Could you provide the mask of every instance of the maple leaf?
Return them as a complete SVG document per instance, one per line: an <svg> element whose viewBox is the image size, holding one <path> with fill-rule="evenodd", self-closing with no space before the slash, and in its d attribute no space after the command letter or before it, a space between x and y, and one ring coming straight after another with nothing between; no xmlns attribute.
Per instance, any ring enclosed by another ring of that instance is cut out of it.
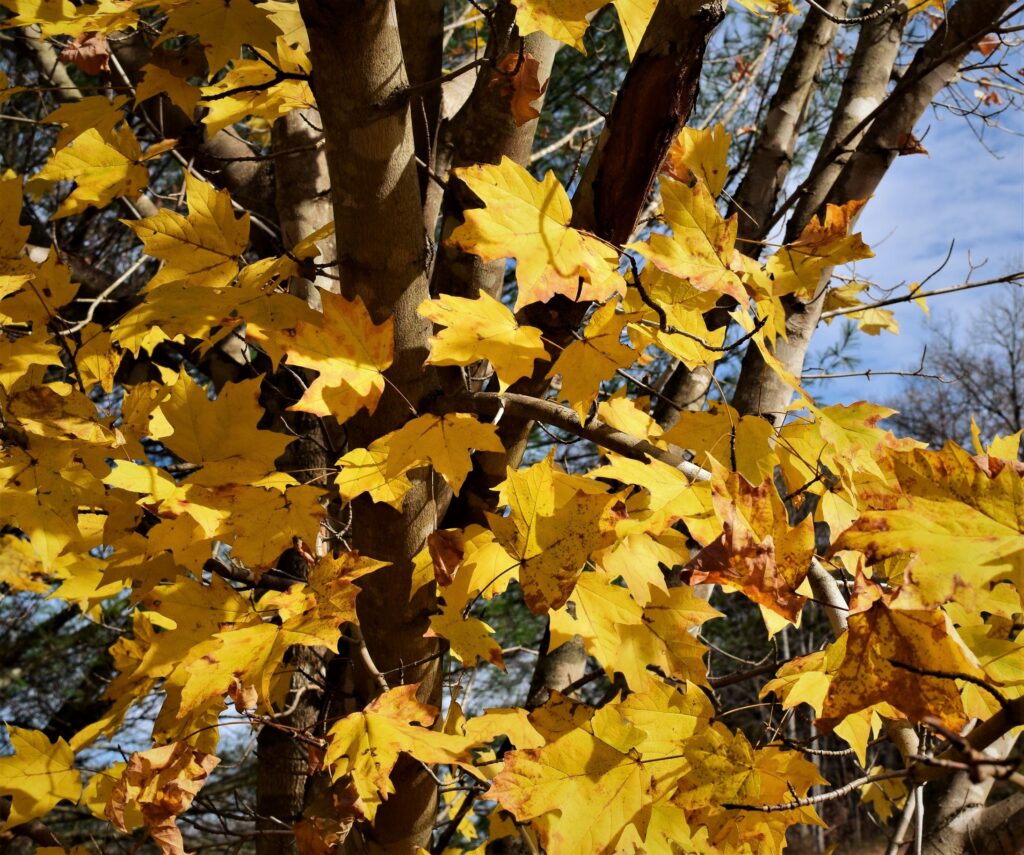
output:
<svg viewBox="0 0 1024 855"><path fill-rule="evenodd" d="M786 508L770 477L758 486L753 486L735 473L713 482L712 497L715 509L723 525L723 532L718 539L701 550L687 566L687 578L690 584L713 582L740 590L753 601L791 621L795 621L806 600L796 592L806 577L816 547L812 520L806 517L796 526L790 526Z"/></svg>
<svg viewBox="0 0 1024 855"><path fill-rule="evenodd" d="M629 319L627 315L616 313L617 301L612 300L600 307L590 318L581 337L569 343L551 369L548 376L562 375L560 396L568 401L583 423L586 418L587 412L599 393L601 383L612 378L618 370L632 364L636 355L632 349L621 342L622 331Z"/></svg>
<svg viewBox="0 0 1024 855"><path fill-rule="evenodd" d="M389 448L388 473L394 476L414 466L429 462L451 487L454 494L458 494L465 479L472 467L471 450L502 452L504 448L497 434L497 426L480 422L473 416L462 412L440 416L424 415L409 421L386 439Z"/></svg>
<svg viewBox="0 0 1024 855"><path fill-rule="evenodd" d="M664 176L661 185L666 219L672 229L672 237L653 233L648 241L630 244L628 248L637 251L662 271L686 280L696 289L730 296L742 305L748 300L739 277L731 268L737 232L736 215L724 221L708 188L703 182L696 182L691 186Z"/></svg>
<svg viewBox="0 0 1024 855"><path fill-rule="evenodd" d="M332 415L340 421L346 420L364 408L373 413L385 387L384 372L391 364L393 355L393 319L389 318L379 325L374 322L360 297L350 301L339 295L322 292L323 313L315 322L299 321L296 325L294 337L284 348L289 364L319 371L319 377L309 385L302 397L291 409L323 416Z"/></svg>
<svg viewBox="0 0 1024 855"><path fill-rule="evenodd" d="M334 781L349 775L362 801L368 819L372 821L379 806L395 790L389 776L401 753L406 753L425 763L457 763L469 761L468 749L474 744L470 738L442 733L429 729L437 714L437 709L419 702L416 697L418 685L406 685L389 690L377 698L362 711L345 717L333 725L328 732L328 746L322 763Z"/></svg>
<svg viewBox="0 0 1024 855"><path fill-rule="evenodd" d="M210 400L207 390L198 385L182 369L168 396L153 413L149 435L159 440L171 451L183 460L203 467L189 478L189 483L212 486L228 483L256 482L277 472L274 462L294 438L255 427L264 413L259 404L260 378L223 386L215 400Z"/></svg>
<svg viewBox="0 0 1024 855"><path fill-rule="evenodd" d="M590 553L601 545L606 536L601 529L601 520L615 498L605 492L570 494L557 504L554 485L555 475L550 457L524 471L508 470L508 476L501 489L511 511L507 517L489 516L492 531L498 541L519 566L519 578L525 602L532 611L541 615L549 609L561 607L568 599Z"/></svg>
<svg viewBox="0 0 1024 855"><path fill-rule="evenodd" d="M890 452L899 492L877 494L861 504L863 509L852 526L837 537L830 554L849 548L863 551L869 564L900 554L915 556L906 568L898 603L909 608L928 608L955 600L970 607L990 582L1012 571L1017 585L1024 581L1024 549L1019 532L1024 531L1024 480L1007 466L993 477L964 450L950 443L940 452L920 450Z"/></svg>
<svg viewBox="0 0 1024 855"><path fill-rule="evenodd" d="M769 422L757 416L742 416L728 404L714 406L703 412L683 412L674 426L664 436L665 441L696 452L695 462L706 468L710 468L709 456L723 466L734 467L752 485L760 484L774 470L775 458L773 446L774 430Z"/></svg>
<svg viewBox="0 0 1024 855"><path fill-rule="evenodd" d="M545 302L560 293L572 300L603 301L613 294L625 292L624 281L617 271L618 253L599 239L570 226L572 211L567 194L552 172L548 172L542 182L537 181L523 167L504 155L499 165L482 164L453 170L484 204L484 208L466 210L465 220L448 239L451 245L489 261L514 257L519 288L515 309L534 302Z"/></svg>
<svg viewBox="0 0 1024 855"><path fill-rule="evenodd" d="M552 38L586 53L582 37L589 24L589 16L606 3L599 0L512 0L517 9L516 23L520 33L524 36L534 32L543 32Z"/></svg>
<svg viewBox="0 0 1024 855"><path fill-rule="evenodd" d="M308 55L279 37L273 55L260 51L262 59L237 61L226 75L210 86L201 88L208 110L203 120L212 134L249 116L255 116L271 122L293 110L314 107L315 103L308 81L299 79L278 79L278 72L265 60L269 60L287 74L308 74L310 67ZM267 84L276 80L274 84L268 88Z"/></svg>
<svg viewBox="0 0 1024 855"><path fill-rule="evenodd" d="M766 263L765 268L773 281L773 291L776 296L792 294L805 301L811 299L818 290L822 273L847 262L873 257L874 253L862 240L859 233L851 234L853 224L867 200L853 200L841 206L828 204L824 218L813 217L797 240L779 249Z"/></svg>
<svg viewBox="0 0 1024 855"><path fill-rule="evenodd" d="M698 129L685 127L674 140L662 168L672 178L689 186L696 180L703 182L713 197L717 198L721 192L728 176L727 154L731 143L731 136L720 122L712 128Z"/></svg>
<svg viewBox="0 0 1024 855"><path fill-rule="evenodd" d="M517 126L521 126L527 122L539 117L541 112L531 104L544 95L549 80L541 84L539 78L540 62L528 51L524 51L521 58L518 52L508 54L498 63L497 70L501 73L492 78L490 86L500 86L510 99L511 111Z"/></svg>
<svg viewBox="0 0 1024 855"><path fill-rule="evenodd" d="M542 343L540 330L529 326L520 326L512 312L504 304L482 291L476 300L442 294L438 299L425 301L418 308L419 314L444 328L430 339L431 352L427 364L469 366L485 359L491 363L499 379L502 391L517 380L532 373L534 360L546 360L548 355Z"/></svg>
<svg viewBox="0 0 1024 855"><path fill-rule="evenodd" d="M452 655L469 667L473 667L479 659L505 670L501 646L495 641L493 628L477 618L471 617L464 618L456 608L444 607L439 615L431 615L427 637L442 637L448 640Z"/></svg>
<svg viewBox="0 0 1024 855"><path fill-rule="evenodd" d="M938 718L948 729L959 730L967 721L955 681L921 674L921 670L960 674L972 677L984 677L980 663L958 636L948 615L938 609L905 611L892 608L880 599L850 617L845 655L830 684L817 724L827 732L845 717L878 702L886 702L917 723L929 716Z"/></svg>
<svg viewBox="0 0 1024 855"><path fill-rule="evenodd" d="M122 831L127 831L126 812L130 806L138 806L147 829L164 855L185 855L184 841L174 818L187 810L210 774L220 761L216 756L197 751L181 741L131 755L119 780L112 788L105 813L108 819Z"/></svg>
<svg viewBox="0 0 1024 855"><path fill-rule="evenodd" d="M52 744L42 732L7 725L8 736L15 754L0 758L0 793L11 797L11 807L3 828L8 829L45 815L62 800L77 802L82 792L81 776L74 764L74 752L62 737Z"/></svg>
<svg viewBox="0 0 1024 855"><path fill-rule="evenodd" d="M76 187L51 217L57 219L77 214L89 207L105 208L115 197L124 196L133 199L148 185L148 171L140 162L142 158L141 151L132 132L127 129L112 135L112 144L108 143L95 129L89 129L57 152L29 184L27 188L31 193L34 181L54 182L64 180L75 180Z"/></svg>
<svg viewBox="0 0 1024 855"><path fill-rule="evenodd" d="M703 660L705 649L691 634L692 628L721 614L693 595L692 590L686 586L671 588L668 592L652 591L649 603L642 609L625 589L594 572L581 575L572 593L573 609L563 608L553 613L550 619L551 645L556 647L578 635L583 638L586 648L604 667L610 678L616 672L622 673L632 691L643 691L660 680L651 666L672 678L703 683L706 679Z"/></svg>
<svg viewBox="0 0 1024 855"><path fill-rule="evenodd" d="M124 120L125 116L123 109L127 104L129 99L123 95L110 99L103 95L94 95L63 104L44 117L46 122L64 125L53 147L58 151L92 128L105 140L110 139L116 126Z"/></svg>
<svg viewBox="0 0 1024 855"><path fill-rule="evenodd" d="M246 0L225 0L213 4L200 0L184 0L171 5L161 41L165 41L176 34L197 34L208 59L210 73L218 71L230 61L238 57L243 44L264 49L272 48L280 32L271 20L266 10Z"/></svg>
<svg viewBox="0 0 1024 855"><path fill-rule="evenodd" d="M165 263L149 284L150 289L167 282L188 279L193 285L214 287L228 284L238 272L238 261L248 242L250 216L245 212L236 220L227 191L219 191L204 181L189 174L184 175L189 212L187 217L164 208L157 215L134 221L123 221L142 241L146 252Z"/></svg>
<svg viewBox="0 0 1024 855"><path fill-rule="evenodd" d="M98 75L108 70L110 53L107 37L102 33L91 31L77 36L61 50L58 57L63 62L76 64L85 74Z"/></svg>

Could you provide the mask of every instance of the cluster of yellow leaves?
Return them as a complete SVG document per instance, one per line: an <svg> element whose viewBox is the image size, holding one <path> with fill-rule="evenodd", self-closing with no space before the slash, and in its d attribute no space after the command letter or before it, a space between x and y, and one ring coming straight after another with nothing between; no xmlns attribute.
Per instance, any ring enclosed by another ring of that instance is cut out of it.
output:
<svg viewBox="0 0 1024 855"><path fill-rule="evenodd" d="M805 703L866 762L866 746L885 718L939 718L952 729L997 711L981 680L1013 699L1024 693L1020 590L1024 584L1024 482L1015 461L1020 435L930 452L877 426L890 411L864 403L820 407L803 395L782 429L722 406L683 415L666 431L624 394L601 400L602 386L659 350L695 368L721 358L725 330L708 330L701 315L725 296L766 358L785 327L781 298L813 299L831 268L872 254L852 228L863 201L835 207L761 264L736 251L737 220L721 216L717 200L727 180L729 135L720 127L681 133L668 154L661 190L665 226L625 249L647 260L637 282L624 279L621 250L576 227L568 194L551 172L539 181L510 159L454 170L481 203L450 236L450 244L487 261L513 259L518 286L513 308L488 295L426 299L418 312L436 326L426 364L495 374L500 392L528 375L561 377L558 393L584 425L590 416L669 455L685 451L704 472L611 453L587 475L567 474L549 457L507 474L487 526L434 532L414 564L413 591L436 584L440 602L428 625L462 663L504 665L502 647L477 607L517 584L529 609L548 618L551 648L577 638L627 695L596 709L557 694L537 710L495 710L467 719L454 701L444 724L414 686L396 687L331 726L316 760L334 784L324 798L334 824L312 815L295 827L319 845L353 821L371 821L393 790L390 775L403 752L426 764L452 766L491 784L490 840L518 831L508 817L526 823L548 853L781 852L789 825L819 821L809 807L765 814L752 808L798 799L823 780L798 752L759 747L713 718L699 627L720 615L690 585L710 582L759 604L770 632L800 621L813 560L856 578L848 629L824 650L788 662L763 689L789 708ZM44 815L62 800L80 804L125 832L144 826L168 855L184 851L175 818L186 811L217 764L217 720L229 700L238 712L282 710L291 684L284 657L293 646L336 649L356 615L359 580L385 565L350 552L314 558L328 487L344 502L371 500L400 509L414 484L437 474L458 495L479 452L502 453L497 425L463 412L422 412L363 448L349 448L314 486L284 474L281 459L292 440L261 406L262 377L211 387L187 365L127 381L119 369L125 353L140 361L169 341L207 351L233 334L302 380L303 394L291 409L339 424L380 404L394 355L393 320L374 318L362 301L323 291L317 311L282 286L308 269L329 226L277 257L249 260L251 217L195 174L183 175L187 214L167 204L154 216L126 222L156 266L136 306L107 330L92 322L70 331L60 315L80 290L56 254L30 258L18 218L23 190L38 197L75 182L54 219L137 197L150 183L148 164L174 142L142 148L125 121L125 111L162 92L188 113L202 100L210 133L251 118L251 129L312 104L307 41L294 3L275 2L20 0L4 27L39 24L44 36L127 31L153 6L166 18L162 40L196 35L212 84L169 63L150 65L133 96L92 96L59 107L45 121L60 126L51 158L30 181L0 177L0 396L4 444L0 467L3 522L21 533L0 540L0 583L27 596L52 595L92 613L110 597L130 598L133 628L110 648L118 673L105 694L110 710L65 742L11 726L12 757L0 758L0 792L11 797L10 826ZM83 782L74 754L120 728L130 707L159 691L164 696L149 749ZM580 49L596 0L514 0L520 33L542 32ZM576 339L558 352L514 312L555 298L597 304ZM309 557L306 581L259 594L232 586L220 574L258 580L291 548ZM827 292L825 311L853 309L864 332L894 328L890 315L863 303L853 285ZM613 0L631 54L636 52L656 0ZM515 120L528 119L541 83L517 82ZM889 784L863 793L876 808L903 794ZM754 11L792 12L786 0L743 0ZM827 526L832 548L817 555L814 526ZM682 566L685 584L669 586L664 569ZM97 388L120 401L98 407L89 394ZM502 736L515 748L498 757L494 742ZM153 465L152 448L178 465Z"/></svg>

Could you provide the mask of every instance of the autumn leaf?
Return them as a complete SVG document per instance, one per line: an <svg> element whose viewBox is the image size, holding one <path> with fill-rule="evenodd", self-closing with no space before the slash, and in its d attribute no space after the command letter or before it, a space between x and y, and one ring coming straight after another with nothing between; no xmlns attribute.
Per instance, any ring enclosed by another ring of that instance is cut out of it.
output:
<svg viewBox="0 0 1024 855"><path fill-rule="evenodd" d="M164 265L149 283L149 289L165 283L187 278L193 285L214 287L228 284L237 275L239 259L248 242L249 216L247 212L236 218L232 209L229 195L226 191L214 189L211 185L189 173L185 177L189 213L187 217L165 208L154 216L134 221L123 221L142 241L146 252L162 261Z"/></svg>
<svg viewBox="0 0 1024 855"><path fill-rule="evenodd" d="M689 186L696 180L701 181L708 189L712 197L718 198L728 175L727 157L732 137L720 122L712 128L702 129L684 128L672 143L662 168L672 178Z"/></svg>
<svg viewBox="0 0 1024 855"><path fill-rule="evenodd" d="M189 808L211 772L220 762L216 756L196 751L184 743L178 742L131 755L119 781L113 786L106 809L106 817L119 829L127 832L126 811L132 805L140 809L147 829L164 855L184 855L184 840L174 819Z"/></svg>
<svg viewBox="0 0 1024 855"><path fill-rule="evenodd" d="M82 784L80 774L75 767L74 752L62 737L52 744L42 732L7 725L8 737L14 750L13 756L0 757L0 793L11 798L10 812L2 828L8 829L45 815L62 800L77 802L81 794Z"/></svg>
<svg viewBox="0 0 1024 855"><path fill-rule="evenodd" d="M293 341L285 347L289 364L319 371L319 377L309 385L299 402L291 409L323 416L332 415L340 421L345 421L364 407L373 413L385 387L384 372L391 364L393 353L393 320L389 318L379 325L374 323L362 300L357 296L352 302L339 295L322 293L324 313L316 322L298 321Z"/></svg>
<svg viewBox="0 0 1024 855"><path fill-rule="evenodd" d="M419 702L416 697L417 685L408 685L392 689L381 695L362 711L345 717L333 725L328 732L328 745L323 763L333 781L349 775L363 803L367 818L372 820L382 802L395 791L389 776L400 754L404 752L425 763L457 763L469 760L468 749L474 743L470 738L440 733L428 728L437 716L437 709Z"/></svg>
<svg viewBox="0 0 1024 855"><path fill-rule="evenodd" d="M1018 585L1024 568L1024 549L1019 532L1024 531L1024 481L1008 466L992 477L964 450L951 444L941 451L915 450L890 454L900 491L876 496L873 501L863 503L859 518L833 543L833 552L853 548L864 553L869 564L902 554L914 557L907 566L898 603L907 608L928 608L952 601L963 602L968 608L989 583L1010 572Z"/></svg>
<svg viewBox="0 0 1024 855"><path fill-rule="evenodd" d="M430 462L436 472L446 480L454 493L458 494L466 477L472 468L471 454L473 450L500 452L504 450L494 425L479 422L474 416L462 413L454 413L441 416L424 415L411 420L389 436L389 473L395 474L403 472L413 466Z"/></svg>
<svg viewBox="0 0 1024 855"><path fill-rule="evenodd" d="M585 54L583 36L589 24L589 16L605 4L600 0L512 0L517 9L516 21L520 34L524 36L534 32L541 31L555 40L576 48Z"/></svg>
<svg viewBox="0 0 1024 855"><path fill-rule="evenodd" d="M489 516L491 527L497 540L519 566L519 578L526 604L537 614L562 606L569 597L586 559L602 542L605 536L601 529L601 520L614 498L606 493L579 493L565 497L557 506L553 482L556 477L550 457L524 471L509 470L507 479L502 486L511 512L507 517Z"/></svg>
<svg viewBox="0 0 1024 855"><path fill-rule="evenodd" d="M265 9L246 0L226 0L222 3L210 4L202 0L184 0L170 7L167 25L163 31L165 40L175 34L196 34L204 49L211 73L218 71L230 61L238 58L243 44L265 49L272 48L277 37L280 33Z"/></svg>
<svg viewBox="0 0 1024 855"><path fill-rule="evenodd" d="M458 610L445 606L440 614L431 616L427 637L442 637L448 641L452 655L469 667L473 667L479 659L505 670L501 646L495 641L493 628L478 618L462 616Z"/></svg>
<svg viewBox="0 0 1024 855"><path fill-rule="evenodd" d="M465 222L452 233L448 243L487 261L514 257L519 288L515 309L534 302L544 302L559 294L574 300L603 301L613 294L625 292L624 280L617 272L618 254L611 247L592 236L571 227L572 208L565 190L550 171L540 183L509 157L503 157L500 165L483 164L454 170L455 174L485 203L483 209L470 209L465 212Z"/></svg>
<svg viewBox="0 0 1024 855"><path fill-rule="evenodd" d="M828 732L844 718L877 702L887 702L916 723L929 716L937 718L947 727L956 731L967 722L955 680L924 675L921 671L938 671L975 677L984 676L976 658L958 636L948 616L939 609L906 611L893 608L878 599L867 608L850 616L846 653L830 684L817 724Z"/></svg>
<svg viewBox="0 0 1024 855"><path fill-rule="evenodd" d="M540 62L528 51L524 51L521 57L519 53L509 53L498 63L497 70L500 74L493 76L490 86L498 86L510 97L511 111L516 124L520 126L540 116L540 111L531 104L544 95L549 80L541 84L539 78Z"/></svg>
<svg viewBox="0 0 1024 855"><path fill-rule="evenodd" d="M816 547L812 520L806 517L796 526L790 525L786 508L770 477L756 487L735 473L720 480L716 478L712 486L712 498L716 512L724 527L720 538L702 549L687 566L687 580L692 584L711 582L742 591L747 597L790 621L796 621L806 599L797 592L808 572Z"/></svg>
<svg viewBox="0 0 1024 855"><path fill-rule="evenodd" d="M84 73L92 75L98 75L108 70L110 53L107 37L102 33L91 31L77 36L66 46L61 50L58 57L63 62L76 64Z"/></svg>
<svg viewBox="0 0 1024 855"><path fill-rule="evenodd" d="M637 251L662 271L686 280L698 290L710 291L729 296L744 305L748 299L738 275L731 269L737 230L736 215L724 220L718 212L708 187L703 182L695 182L692 186L664 177L661 184L666 219L672 230L672 235L654 234L645 242L631 244L628 248Z"/></svg>
<svg viewBox="0 0 1024 855"><path fill-rule="evenodd" d="M437 300L424 301L417 310L420 314L443 328L430 339L431 352L427 362L434 365L448 365L469 366L485 359L491 363L503 389L519 379L532 373L535 360L546 360L548 355L542 343L540 330L529 326L520 326L512 312L500 302L482 291L474 300L442 294Z"/></svg>
<svg viewBox="0 0 1024 855"><path fill-rule="evenodd" d="M612 300L594 312L580 337L569 343L551 369L548 376L560 375L562 379L560 397L568 401L583 423L586 419L588 410L600 392L601 383L611 379L618 370L633 365L636 355L628 345L621 343L622 332L629 319L627 315L616 312L617 301Z"/></svg>

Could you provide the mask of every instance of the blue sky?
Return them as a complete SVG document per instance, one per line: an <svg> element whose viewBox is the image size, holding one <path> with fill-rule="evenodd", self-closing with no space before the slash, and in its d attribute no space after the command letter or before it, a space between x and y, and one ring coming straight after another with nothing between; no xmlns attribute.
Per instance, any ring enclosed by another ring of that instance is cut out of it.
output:
<svg viewBox="0 0 1024 855"><path fill-rule="evenodd" d="M1001 117L1007 129L984 128L983 146L964 119L933 108L920 120L916 131L930 154L897 158L859 220L858 227L877 256L856 266L856 274L888 287L920 280L941 264L952 240L956 241L952 257L944 269L928 282L927 289L940 288L964 282L972 265L988 261L970 277L976 281L1024 268L1024 117L1013 109ZM914 303L893 306L902 334L857 337L859 369L889 370L917 367L931 323ZM821 401L885 400L895 395L905 381L897 377L832 379L813 386L815 396ZM929 299L933 319L966 317L977 312L1001 290L1015 286L1003 284ZM837 339L838 321L830 328L822 326L815 337L807 365L817 364L815 356Z"/></svg>

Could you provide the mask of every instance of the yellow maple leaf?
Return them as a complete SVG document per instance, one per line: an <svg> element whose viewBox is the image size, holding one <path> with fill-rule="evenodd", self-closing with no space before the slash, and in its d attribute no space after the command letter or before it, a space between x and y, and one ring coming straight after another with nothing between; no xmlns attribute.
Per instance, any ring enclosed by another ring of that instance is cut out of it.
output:
<svg viewBox="0 0 1024 855"><path fill-rule="evenodd" d="M133 199L148 185L148 170L141 164L142 154L134 135L126 127L120 134L112 134L109 143L94 129L89 129L56 153L37 174L34 179L47 182L76 181L76 186L53 215L52 220L80 213L89 207L103 208L116 197L123 196ZM26 188L32 193L31 180Z"/></svg>
<svg viewBox="0 0 1024 855"><path fill-rule="evenodd" d="M713 197L717 198L721 192L728 176L727 156L732 137L720 122L712 128L697 129L688 127L683 129L672 143L662 168L671 177L686 184L691 184L694 178L703 182Z"/></svg>
<svg viewBox="0 0 1024 855"><path fill-rule="evenodd" d="M367 818L372 821L379 806L395 790L389 777L400 753L404 752L425 763L457 763L470 761L468 750L475 743L469 738L428 729L437 715L437 709L419 702L416 697L417 685L407 685L395 688L381 695L362 711L345 717L333 725L327 735L328 745L324 759L324 768L329 771L333 781L349 774L364 805Z"/></svg>
<svg viewBox="0 0 1024 855"><path fill-rule="evenodd" d="M556 505L555 474L551 456L525 470L510 470L501 488L511 513L504 517L489 515L491 527L496 539L519 565L519 578L525 602L532 611L541 615L549 609L561 607L568 599L590 553L604 544L608 536L602 529L601 521L615 498L609 494L580 492L562 496L562 502Z"/></svg>
<svg viewBox="0 0 1024 855"><path fill-rule="evenodd" d="M205 0L186 0L169 5L167 22L162 32L161 42L180 34L197 34L205 52L211 74L220 70L230 61L238 58L243 44L247 44L257 49L271 50L280 33L265 9L246 0L224 0L224 2L210 3Z"/></svg>
<svg viewBox="0 0 1024 855"><path fill-rule="evenodd" d="M675 426L665 434L665 441L696 452L695 462L709 469L708 457L712 457L722 465L731 468L734 460L736 470L752 484L760 484L773 470L776 462L773 448L774 430L771 424L761 417L742 416L729 405L719 405L702 412L681 412Z"/></svg>
<svg viewBox="0 0 1024 855"><path fill-rule="evenodd" d="M520 326L512 312L504 304L482 291L476 300L442 294L438 299L424 301L418 308L418 313L444 328L430 339L431 352L427 364L469 366L485 359L491 363L499 380L502 391L517 380L532 373L534 360L546 360L548 355L542 343L540 329L528 326Z"/></svg>
<svg viewBox="0 0 1024 855"><path fill-rule="evenodd" d="M1024 480L1010 467L1004 467L994 476L984 469L967 452L951 443L939 452L920 449L890 452L898 490L872 495L869 501L862 500L860 517L833 544L832 554L846 548L864 552L869 565L901 553L915 557L906 567L897 604L907 608L927 608L956 600L970 609L992 581L1010 572L1015 583L1024 585Z"/></svg>
<svg viewBox="0 0 1024 855"><path fill-rule="evenodd" d="M184 855L184 840L174 818L187 810L212 771L220 762L216 756L198 751L180 741L143 752L136 752L131 755L119 780L112 789L104 815L120 830L127 832L131 806L140 810L147 829L164 855Z"/></svg>
<svg viewBox="0 0 1024 855"><path fill-rule="evenodd" d="M479 659L505 670L501 647L494 638L492 627L475 617L463 617L458 609L446 605L439 614L431 616L427 637L442 637L448 640L452 655L468 667L474 667Z"/></svg>
<svg viewBox="0 0 1024 855"><path fill-rule="evenodd" d="M232 209L229 194L188 173L185 180L189 213L187 217L165 208L154 216L134 221L123 221L142 241L146 252L165 263L149 284L150 289L168 282L186 279L194 286L219 286L229 284L237 273L239 260L248 242L250 216L245 212L237 219Z"/></svg>
<svg viewBox="0 0 1024 855"><path fill-rule="evenodd" d="M37 593L47 593L51 586L46 580L46 570L35 554L30 543L12 535L5 535L0 538L0 582L14 591L25 591Z"/></svg>
<svg viewBox="0 0 1024 855"><path fill-rule="evenodd" d="M617 370L630 366L636 358L635 352L621 341L622 332L630 316L616 312L618 301L612 300L596 310L589 320L580 338L573 341L563 350L547 376L561 375L562 380L559 398L568 401L579 417L581 422L585 422L590 407L600 392L600 384L614 377Z"/></svg>
<svg viewBox="0 0 1024 855"><path fill-rule="evenodd" d="M11 828L45 815L62 800L77 802L82 792L81 776L74 764L74 752L62 737L52 744L42 732L8 725L8 736L15 754L0 758L0 794L11 797L11 809L3 828Z"/></svg>
<svg viewBox="0 0 1024 855"><path fill-rule="evenodd" d="M373 501L387 504L399 511L402 507L405 496L413 486L405 474L407 470L394 472L390 458L389 443L382 437L367 447L352 449L336 461L339 471L333 481L341 497L349 501L363 493L368 493Z"/></svg>
<svg viewBox="0 0 1024 855"><path fill-rule="evenodd" d="M630 59L634 57L659 0L612 0L616 9Z"/></svg>
<svg viewBox="0 0 1024 855"><path fill-rule="evenodd" d="M646 838L655 806L667 800L686 764L677 756L689 737L706 725L712 710L694 687L684 695L666 686L630 696L625 702L609 704L594 713L573 701L578 713L561 732L549 734L549 744L535 748L526 747L504 754L504 769L494 778L486 797L494 798L520 822L531 820L539 831L545 850L553 855L571 855L584 852L615 852L621 836ZM677 842L685 834L671 837Z"/></svg>
<svg viewBox="0 0 1024 855"><path fill-rule="evenodd" d="M151 63L142 68L142 78L136 87L136 103L141 104L153 96L166 95L170 101L188 115L192 115L202 93L198 87L192 85L171 71Z"/></svg>
<svg viewBox="0 0 1024 855"><path fill-rule="evenodd" d="M59 150L90 129L96 130L103 139L110 139L116 126L124 120L125 116L123 109L128 103L128 96L120 95L111 100L104 95L95 95L64 103L45 117L44 121L63 125L55 143L55 149Z"/></svg>
<svg viewBox="0 0 1024 855"><path fill-rule="evenodd" d="M375 409L385 387L384 371L391 365L394 345L393 319L389 318L376 326L360 297L350 301L339 295L322 292L323 314L314 322L298 321L293 340L284 347L289 364L313 369L319 372L319 377L309 385L301 399L291 409L323 416L331 415L343 422L365 407L371 414Z"/></svg>
<svg viewBox="0 0 1024 855"><path fill-rule="evenodd" d="M519 31L523 36L539 31L562 43L572 46L585 53L583 37L589 24L589 16L605 4L602 0L512 0L517 9L516 21Z"/></svg>
<svg viewBox="0 0 1024 855"><path fill-rule="evenodd" d="M695 595L688 586L673 587L666 592L653 590L648 605L642 608L625 589L612 583L601 574L584 573L570 596L575 608L562 608L552 613L550 619L551 647L559 646L579 634L587 649L602 665L610 677L621 672L632 691L642 691L660 682L659 676L647 667L652 665L671 678L704 683L706 670L702 658L706 650L691 634L692 628L721 614Z"/></svg>
<svg viewBox="0 0 1024 855"><path fill-rule="evenodd" d="M472 450L499 452L504 450L495 425L478 421L474 416L463 413L452 413L441 416L423 415L411 420L397 430L388 435L387 442L390 451L388 473L396 476L414 466L430 462L435 470L445 479L457 496L472 466Z"/></svg>
<svg viewBox="0 0 1024 855"><path fill-rule="evenodd" d="M210 400L207 390L198 386L183 368L167 399L160 403L151 420L150 436L161 441L167 448L183 460L204 467L190 476L189 483L212 486L227 483L252 483L277 472L274 461L295 438L283 434L257 429L256 425L264 413L259 401L260 378L222 385L216 400Z"/></svg>
<svg viewBox="0 0 1024 855"><path fill-rule="evenodd" d="M293 110L314 107L315 103L308 81L297 79L284 79L267 88L268 83L277 79L277 71L262 60L243 60L234 62L232 69L215 83L201 90L208 111L203 120L211 134L248 116L255 116L271 122ZM279 36L275 53L260 52L283 71L292 74L308 73L310 69L308 55L299 49L290 47L283 38Z"/></svg>
<svg viewBox="0 0 1024 855"><path fill-rule="evenodd" d="M672 235L652 234L648 241L631 244L629 248L637 251L662 271L687 280L695 289L730 296L743 305L748 301L739 277L732 267L738 223L735 214L727 220L721 218L709 189L703 182L695 181L691 186L664 176L661 183L665 217L672 229Z"/></svg>
<svg viewBox="0 0 1024 855"><path fill-rule="evenodd" d="M526 169L504 156L500 165L482 164L454 170L456 174L482 200L485 208L466 210L465 221L448 238L451 244L488 261L514 257L519 288L515 309L534 302L545 302L558 293L572 300L603 301L613 294L625 292L624 281L617 271L618 253L594 236L570 227L572 212L568 194L550 170L541 183L533 178Z"/></svg>

